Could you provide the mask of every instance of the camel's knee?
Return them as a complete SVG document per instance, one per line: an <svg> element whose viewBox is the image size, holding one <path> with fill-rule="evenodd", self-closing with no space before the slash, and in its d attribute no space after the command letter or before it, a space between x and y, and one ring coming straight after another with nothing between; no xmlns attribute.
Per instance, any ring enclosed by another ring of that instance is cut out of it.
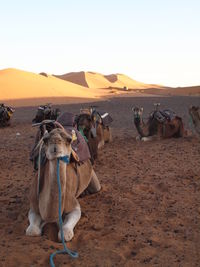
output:
<svg viewBox="0 0 200 267"><path fill-rule="evenodd" d="M95 193L101 190L101 186L98 178L95 172L94 173L94 169L93 171L92 169L91 180L88 186L87 190L90 194Z"/></svg>
<svg viewBox="0 0 200 267"><path fill-rule="evenodd" d="M35 213L35 212L30 209L29 212L28 216L29 222L30 223L26 230L26 235L33 236L40 236L42 232L41 222L42 222L40 215Z"/></svg>

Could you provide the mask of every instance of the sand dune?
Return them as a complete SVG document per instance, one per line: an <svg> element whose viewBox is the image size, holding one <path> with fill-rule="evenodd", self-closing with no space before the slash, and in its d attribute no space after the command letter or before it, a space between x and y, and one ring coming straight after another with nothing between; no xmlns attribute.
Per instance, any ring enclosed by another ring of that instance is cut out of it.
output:
<svg viewBox="0 0 200 267"><path fill-rule="evenodd" d="M182 87L172 88L172 90L175 94L176 92L176 95L200 95L200 86L192 86L190 87ZM170 89L167 90L170 92Z"/></svg>
<svg viewBox="0 0 200 267"><path fill-rule="evenodd" d="M0 101L3 101L23 99L55 98L56 97L61 99L72 98L90 99L99 98L110 95L128 94L129 95L146 95L150 94L155 95L200 95L200 86L176 88L169 88L156 85L145 84L134 80L123 74L119 74L103 75L99 73L89 72L73 72L59 76L47 75L45 72L38 74L15 69L5 69L0 71ZM132 89L127 92L122 88L126 87Z"/></svg>
<svg viewBox="0 0 200 267"><path fill-rule="evenodd" d="M52 97L74 97L93 98L101 96L104 93L99 90L94 90L66 81L64 81L53 76L49 75L46 77L43 75L28 72L15 69L6 69L0 71L0 100L17 99L31 98Z"/></svg>
<svg viewBox="0 0 200 267"><path fill-rule="evenodd" d="M62 75L55 75L55 77L81 85L86 87L95 89L100 88L124 88L125 86L129 88L130 89L145 89L154 87L155 88L161 88L161 86L155 85L151 85L136 81L127 76L123 74L118 74L104 75L99 73L91 72L71 72L73 73L69 73Z"/></svg>

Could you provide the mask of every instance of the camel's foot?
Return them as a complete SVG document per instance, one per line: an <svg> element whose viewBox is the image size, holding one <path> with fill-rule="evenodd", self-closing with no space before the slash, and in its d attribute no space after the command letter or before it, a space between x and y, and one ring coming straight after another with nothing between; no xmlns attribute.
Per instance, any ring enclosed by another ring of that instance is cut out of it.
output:
<svg viewBox="0 0 200 267"><path fill-rule="evenodd" d="M41 236L42 230L41 232L41 228L35 225L29 225L26 230L26 235L29 236Z"/></svg>
<svg viewBox="0 0 200 267"><path fill-rule="evenodd" d="M73 232L75 226L81 217L81 211L79 203L77 201L77 205L76 208L66 215L65 218L63 225L63 232L65 241L69 241L73 238L74 234L74 230ZM61 235L60 230L58 234L58 239L61 240Z"/></svg>
<svg viewBox="0 0 200 267"><path fill-rule="evenodd" d="M64 229L63 227L63 232L65 241L67 242L71 240L73 240L71 239L75 236L74 235L73 229L71 229L67 227L65 227ZM58 237L59 241L61 241L61 234L59 230Z"/></svg>
<svg viewBox="0 0 200 267"><path fill-rule="evenodd" d="M35 213L35 212L30 209L28 215L29 222L30 224L26 230L26 235L31 236L40 236L42 232L41 222L42 222L40 215Z"/></svg>

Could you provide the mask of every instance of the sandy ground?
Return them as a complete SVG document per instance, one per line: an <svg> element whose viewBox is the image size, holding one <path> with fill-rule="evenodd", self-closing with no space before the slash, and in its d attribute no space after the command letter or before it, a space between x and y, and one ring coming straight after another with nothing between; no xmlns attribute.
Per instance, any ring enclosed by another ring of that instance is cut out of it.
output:
<svg viewBox="0 0 200 267"><path fill-rule="evenodd" d="M200 98L194 97L146 97L128 98L124 97L96 103L100 109L110 112L114 120L113 125L113 143L105 146L100 152L95 168L102 185L102 191L97 194L79 198L82 209L82 217L75 230L75 237L67 246L79 252L79 258L75 260L66 255L57 256L55 262L57 266L160 266L164 267L179 266L199 266L200 258L200 230L199 226L200 214L200 140L195 137L157 141L147 143L135 142L136 133L131 112L131 107L136 105L145 107L145 117L152 109L152 103L159 102L165 107L170 107L183 117L186 127L189 128L187 109L190 104L200 104ZM0 130L0 238L0 266L49 266L49 254L62 247L60 244L49 239L51 236L46 228L44 236L34 238L25 236L25 230L28 224L27 215L29 207L28 199L30 182L34 177L33 169L28 156L34 139L35 129L31 128L31 120L35 113L35 107L17 108L11 127ZM69 105L60 105L60 109L77 113L80 107L84 107L88 104L71 104Z"/></svg>

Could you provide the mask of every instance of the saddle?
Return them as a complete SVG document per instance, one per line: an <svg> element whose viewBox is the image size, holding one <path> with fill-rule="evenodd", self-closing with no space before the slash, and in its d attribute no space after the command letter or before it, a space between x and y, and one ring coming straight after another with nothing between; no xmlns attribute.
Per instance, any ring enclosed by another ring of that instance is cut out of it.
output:
<svg viewBox="0 0 200 267"><path fill-rule="evenodd" d="M0 106L0 116L3 115L4 111L5 113L5 108Z"/></svg>
<svg viewBox="0 0 200 267"><path fill-rule="evenodd" d="M80 112L82 114L87 114L91 115L92 118L98 123L102 123L104 127L108 127L110 126L112 121L113 121L112 117L109 114L109 113L102 111L92 110L92 108L83 108L85 109L81 109Z"/></svg>
<svg viewBox="0 0 200 267"><path fill-rule="evenodd" d="M113 120L111 116L110 117L109 113L101 111L98 112L102 120L102 122L103 126L108 127L110 126Z"/></svg>
<svg viewBox="0 0 200 267"><path fill-rule="evenodd" d="M158 122L163 123L172 121L176 116L176 113L173 111L169 109L164 109L166 110L161 110L155 111L150 115L150 119L156 119Z"/></svg>
<svg viewBox="0 0 200 267"><path fill-rule="evenodd" d="M11 117L11 113L8 111L7 107L3 106L0 106L0 120L7 120Z"/></svg>

